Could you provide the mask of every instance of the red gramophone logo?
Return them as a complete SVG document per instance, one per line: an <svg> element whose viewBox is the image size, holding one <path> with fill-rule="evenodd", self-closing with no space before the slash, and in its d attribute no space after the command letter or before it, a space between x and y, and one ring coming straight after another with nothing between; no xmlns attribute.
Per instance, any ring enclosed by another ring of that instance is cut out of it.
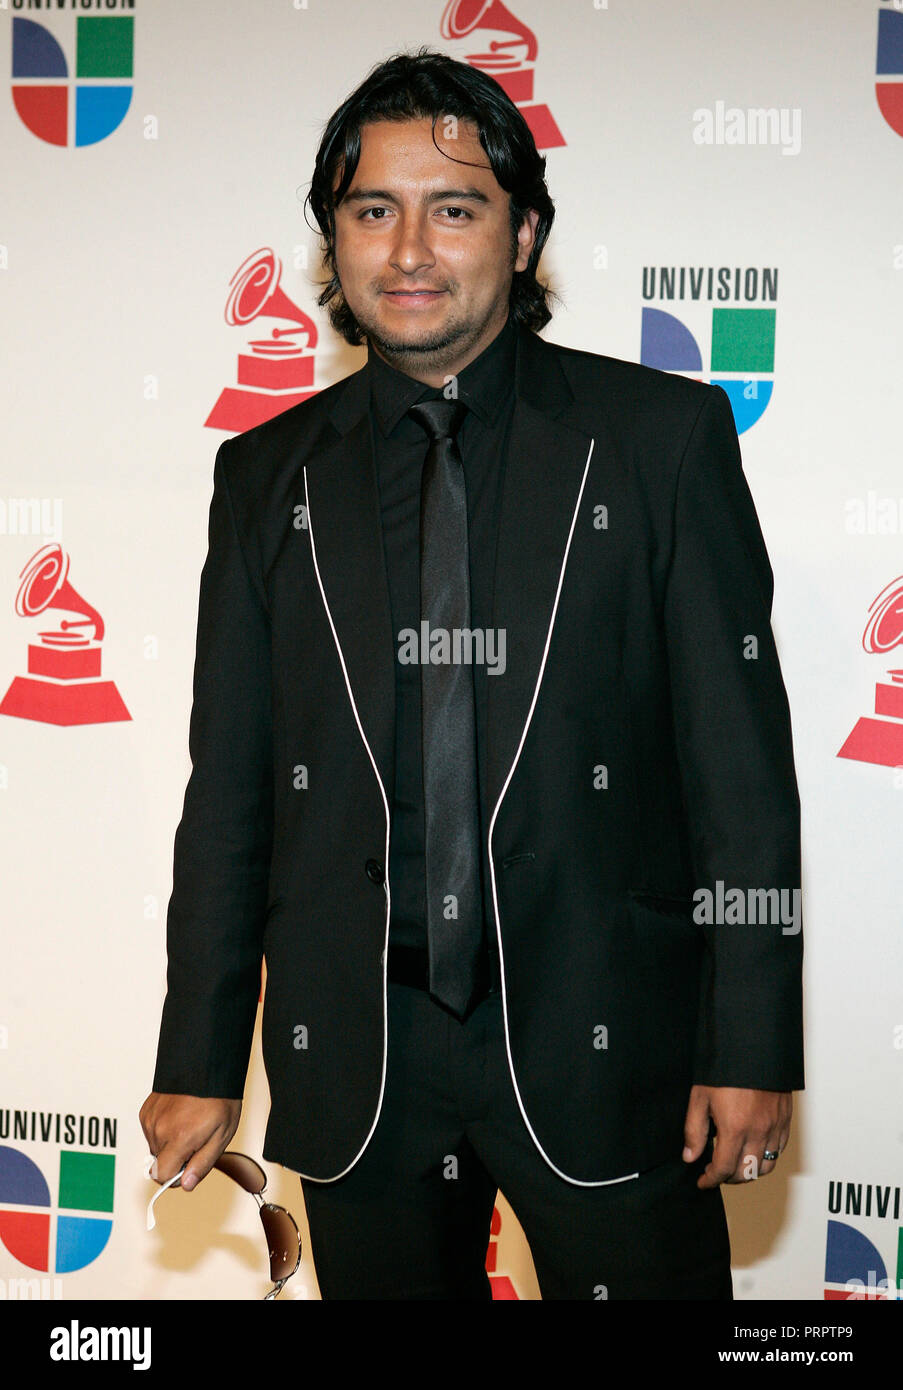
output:
<svg viewBox="0 0 903 1390"><path fill-rule="evenodd" d="M52 607L83 615L79 619L62 620L58 629L37 633L39 641L28 643L27 676L15 676L0 705L0 713L46 723L67 726L130 720L130 715L113 681L101 680L101 659L104 622L98 611L85 601L68 581L69 559L57 542L41 548L22 569L14 609L20 617L33 617ZM90 636L79 630L87 627L94 628Z"/></svg>
<svg viewBox="0 0 903 1390"><path fill-rule="evenodd" d="M903 766L903 669L888 670L890 683L876 682L875 699L875 717L865 716L859 719L837 756L868 763L894 767ZM869 653L885 653L903 643L903 575L890 583L870 606L869 617L862 639L863 648Z"/></svg>
<svg viewBox="0 0 903 1390"><path fill-rule="evenodd" d="M514 16L501 0L449 0L440 23L441 36L447 40L459 40L477 30L488 30L495 35L487 44L488 51L464 54L464 60L494 78L521 111L540 150L564 146L566 142L548 106L534 103L534 66L538 50L537 38L528 26Z"/></svg>
<svg viewBox="0 0 903 1390"><path fill-rule="evenodd" d="M251 254L232 277L225 312L226 322L233 326L242 326L263 317L287 320L291 327L273 327L270 337L252 340L238 357L238 388L225 387L205 423L207 427L240 433L272 418L313 395L314 352L318 337L316 325L279 287L282 265L272 249L264 247ZM301 346L296 339L299 333L305 340Z"/></svg>

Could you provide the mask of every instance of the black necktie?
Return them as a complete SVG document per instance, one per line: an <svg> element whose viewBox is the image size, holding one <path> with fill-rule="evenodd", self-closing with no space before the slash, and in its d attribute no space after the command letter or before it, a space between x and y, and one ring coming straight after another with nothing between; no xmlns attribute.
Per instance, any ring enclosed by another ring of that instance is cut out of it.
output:
<svg viewBox="0 0 903 1390"><path fill-rule="evenodd" d="M455 650L456 630L470 629L469 553L465 477L455 435L468 408L462 401L428 400L411 407L407 413L428 432L429 442L421 482L421 618L431 636L430 654L421 653L421 675L426 901L430 994L460 1019L467 1016L485 983L480 872L479 817L473 671L465 649ZM444 660L429 660L437 628L449 645Z"/></svg>

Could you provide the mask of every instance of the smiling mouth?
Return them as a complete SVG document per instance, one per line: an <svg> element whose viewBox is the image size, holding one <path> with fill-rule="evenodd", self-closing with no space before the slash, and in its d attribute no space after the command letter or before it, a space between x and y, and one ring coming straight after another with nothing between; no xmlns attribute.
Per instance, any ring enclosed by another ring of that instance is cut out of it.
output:
<svg viewBox="0 0 903 1390"><path fill-rule="evenodd" d="M411 291L387 291L383 292L386 297L393 300L397 307L404 307L414 309L418 307L426 307L435 302L446 291L442 290L413 290Z"/></svg>

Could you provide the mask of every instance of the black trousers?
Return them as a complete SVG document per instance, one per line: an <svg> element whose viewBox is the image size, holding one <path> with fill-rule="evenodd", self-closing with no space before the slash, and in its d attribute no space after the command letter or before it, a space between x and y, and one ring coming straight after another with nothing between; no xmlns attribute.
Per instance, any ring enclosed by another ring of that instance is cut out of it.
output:
<svg viewBox="0 0 903 1390"><path fill-rule="evenodd" d="M543 1299L732 1299L730 1248L720 1188L700 1190L694 1185L711 1154L711 1142L697 1163L686 1165L680 1156L633 1179L607 1186L582 1188L557 1177L536 1149L518 1108L507 1065L500 994L489 995L463 1024L432 1002L422 990L388 982L388 1064L383 1110L365 1154L344 1178L329 1184L302 1179L315 1267L323 1299L491 1299L485 1264L492 1211L500 1187L527 1236Z"/></svg>

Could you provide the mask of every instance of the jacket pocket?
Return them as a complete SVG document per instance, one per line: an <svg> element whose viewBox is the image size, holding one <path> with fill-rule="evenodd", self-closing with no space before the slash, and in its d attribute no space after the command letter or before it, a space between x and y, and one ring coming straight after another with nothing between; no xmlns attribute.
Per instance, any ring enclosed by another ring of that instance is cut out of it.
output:
<svg viewBox="0 0 903 1390"><path fill-rule="evenodd" d="M662 892L654 889L641 889L629 888L627 891L631 898L641 906L664 915L692 919L695 901L692 895Z"/></svg>

